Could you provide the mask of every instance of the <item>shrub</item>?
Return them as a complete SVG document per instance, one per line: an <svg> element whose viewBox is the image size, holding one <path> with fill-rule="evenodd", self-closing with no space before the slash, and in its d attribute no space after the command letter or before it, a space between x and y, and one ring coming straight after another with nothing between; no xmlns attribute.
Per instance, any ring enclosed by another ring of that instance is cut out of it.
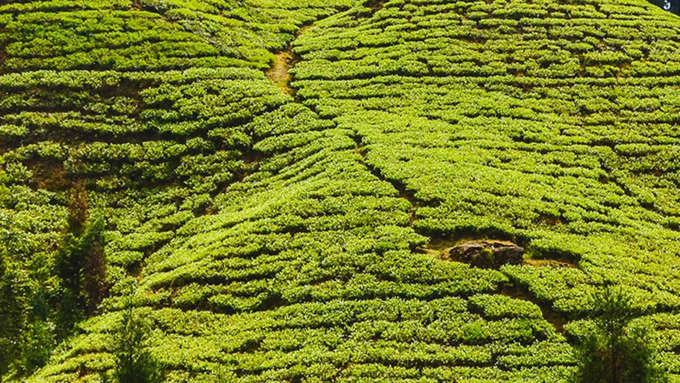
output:
<svg viewBox="0 0 680 383"><path fill-rule="evenodd" d="M134 308L130 299L128 298L127 308L123 312L121 325L115 335L114 352L115 365L112 374L104 376L104 382L129 383L155 383L163 381L162 367L148 349L148 337L150 330L149 324L141 317L134 312Z"/></svg>
<svg viewBox="0 0 680 383"><path fill-rule="evenodd" d="M14 366L15 372L22 376L28 375L45 364L48 360L52 350L56 345L54 330L54 326L50 321L36 320L28 326L22 333L23 337L19 355L14 362Z"/></svg>
<svg viewBox="0 0 680 383"><path fill-rule="evenodd" d="M668 381L668 377L664 371L655 365L655 356L656 352L650 339L646 328L634 327L629 325L631 320L635 318L638 314L631 304L630 299L621 289L607 287L601 292L594 294L594 303L595 327L578 345L576 354L578 363L578 368L573 381L580 383L659 383Z"/></svg>

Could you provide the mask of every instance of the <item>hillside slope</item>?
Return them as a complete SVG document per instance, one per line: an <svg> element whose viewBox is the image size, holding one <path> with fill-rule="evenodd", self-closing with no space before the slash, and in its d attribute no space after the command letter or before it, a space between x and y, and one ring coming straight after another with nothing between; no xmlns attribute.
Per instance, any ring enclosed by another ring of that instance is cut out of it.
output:
<svg viewBox="0 0 680 383"><path fill-rule="evenodd" d="M3 245L29 273L40 261L49 264L74 215L100 210L107 217L106 248L109 297L32 379L36 382L98 381L97 374L111 367L111 332L120 317L120 293L136 280L135 306L154 322L153 352L168 368L168 381L289 382L439 382L564 381L574 367L569 332L589 315L589 293L607 284L621 284L633 295L663 352L661 364L680 375L679 330L680 179L679 144L680 24L676 18L642 1L477 1L393 0L382 2L191 1L186 3L153 1L14 2L0 6L0 120L0 188ZM510 240L528 249L525 264L485 270L447 259L446 250L463 239ZM283 73L293 64L291 83L264 75L292 44ZM48 285L44 274L27 277Z"/></svg>
<svg viewBox="0 0 680 383"><path fill-rule="evenodd" d="M579 263L577 270L509 266L504 271L541 299L551 301L561 312L587 310L586 294L600 283L624 283L650 310L673 310L678 305L676 264L678 255L679 173L678 101L678 25L674 16L646 9L636 2L565 4L558 2L461 3L429 2L388 2L368 20L350 12L329 19L294 43L301 60L294 70L298 99L341 128L354 131L368 166L412 197L415 210L414 230L431 238L484 235L507 237L527 246L534 258L557 258Z"/></svg>

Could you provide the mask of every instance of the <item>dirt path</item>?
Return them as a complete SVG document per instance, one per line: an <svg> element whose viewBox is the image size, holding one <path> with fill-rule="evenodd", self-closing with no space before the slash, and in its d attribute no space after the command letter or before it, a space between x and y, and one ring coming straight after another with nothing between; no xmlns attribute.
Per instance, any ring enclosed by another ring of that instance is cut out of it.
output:
<svg viewBox="0 0 680 383"><path fill-rule="evenodd" d="M294 90L289 85L291 78L290 69L295 65L295 57L292 51L292 47L275 55L274 65L265 73L274 83L277 86L285 93L294 97Z"/></svg>
<svg viewBox="0 0 680 383"><path fill-rule="evenodd" d="M295 97L295 89L290 87L290 82L292 78L290 71L295 65L297 63L298 59L293 50L293 42L291 42L287 49L275 54L274 62L271 68L265 72L266 76L271 79L274 84L282 90L282 92ZM295 39L299 38L299 37L311 28L314 24L309 24L301 27L295 35Z"/></svg>

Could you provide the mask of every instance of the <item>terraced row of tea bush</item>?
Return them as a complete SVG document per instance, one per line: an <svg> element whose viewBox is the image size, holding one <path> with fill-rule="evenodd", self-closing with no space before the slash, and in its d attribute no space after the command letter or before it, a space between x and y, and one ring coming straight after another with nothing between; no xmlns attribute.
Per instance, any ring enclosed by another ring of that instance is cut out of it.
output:
<svg viewBox="0 0 680 383"><path fill-rule="evenodd" d="M606 284L622 284L647 315L636 320L653 330L663 366L679 375L676 265L680 224L677 160L677 20L643 1L481 1L391 0L383 2L260 2L214 1L16 2L0 6L0 104L2 227L3 275L19 276L25 289L10 296L51 304L63 284L52 270L65 236L97 213L105 217L106 297L52 354L49 363L30 379L36 382L95 382L114 365L112 342L126 304L122 294L133 285L135 310L153 322L152 349L171 382L437 382L566 381L574 369L573 349L551 311L573 321L565 329L577 335L589 313L589 294ZM431 256L435 243L482 237L512 240L528 248L530 257L569 261L574 267L534 266L541 262L485 270ZM277 52L292 43L297 57L291 98L263 76ZM18 333L28 338L22 350L54 323L54 315L24 303ZM294 40L299 28L323 17Z"/></svg>
<svg viewBox="0 0 680 383"><path fill-rule="evenodd" d="M254 132L266 129L267 133L253 148L268 153L259 170L214 199L219 212L189 221L168 244L149 257L135 302L155 324L156 353L169 367L171 381L242 381L246 382L407 380L424 378L430 381L449 380L457 376L514 379L542 376L565 376L571 359L570 347L533 304L496 294L498 287L508 279L496 270L473 269L466 264L442 262L426 255L412 253L411 248L426 241L409 227L409 205L389 183L379 180L362 165L349 132L331 128L305 107L291 103L254 121ZM116 301L110 300L113 312L90 320L81 326L86 333L74 340L75 347L57 358L59 362L41 372L57 381L75 379L84 373L110 367L107 345L117 318Z"/></svg>
<svg viewBox="0 0 680 383"><path fill-rule="evenodd" d="M333 120L338 128L352 131L369 167L413 197L416 206L414 229L433 238L490 237L510 239L527 246L531 257L577 261L578 268L507 266L501 271L536 297L572 319L588 315L590 294L604 284L623 284L639 306L650 312L677 312L680 283L676 270L680 251L680 183L678 103L678 25L676 17L638 1L519 2L513 1L403 1L386 1L380 9L358 8L326 19L293 43L301 61L294 69L298 99L325 118ZM678 372L677 358L669 354L667 364Z"/></svg>
<svg viewBox="0 0 680 383"><path fill-rule="evenodd" d="M70 332L73 318L63 321L67 282L59 272L59 258L70 234L79 235L90 216L103 215L107 222L103 248L107 263L105 281L98 282L114 296L120 289L115 285L140 274L146 257L174 237L176 229L193 217L210 213L213 196L257 167L251 134L244 125L261 113L275 109L288 101L260 72L275 58L271 51L284 47L301 25L350 5L346 1L300 4L292 2L249 2L247 8L231 2L214 2L50 1L46 2L9 2L0 6L0 275L3 301L1 344L0 376L10 371L17 379L44 363L49 351ZM101 310L69 308L78 320Z"/></svg>
<svg viewBox="0 0 680 383"><path fill-rule="evenodd" d="M587 283L622 282L637 287L652 308L676 307L677 278L667 267L675 263L678 252L678 161L677 99L674 95L678 78L661 67L671 68L678 39L667 34L679 28L673 17L639 2L622 3L584 2L569 5L550 1L536 3L424 2L390 1L369 20L348 12L318 25L318 32L305 34L295 45L303 60L295 69L298 96L323 115L359 136L368 163L388 179L405 187L419 202L415 226L419 232L446 236L468 232L504 235L531 245L535 257L557 255L579 260ZM628 52L635 43L649 52L643 55L625 54L626 66L611 74L589 72L590 56L607 52ZM568 296L585 285L549 298L567 312L579 306L578 296ZM556 52L581 66L581 71L558 73L548 70L563 59L548 60ZM569 45L576 39L592 42L580 48ZM576 36L555 39L567 28ZM533 63L546 70L530 70ZM475 68L464 73L459 70L466 67Z"/></svg>

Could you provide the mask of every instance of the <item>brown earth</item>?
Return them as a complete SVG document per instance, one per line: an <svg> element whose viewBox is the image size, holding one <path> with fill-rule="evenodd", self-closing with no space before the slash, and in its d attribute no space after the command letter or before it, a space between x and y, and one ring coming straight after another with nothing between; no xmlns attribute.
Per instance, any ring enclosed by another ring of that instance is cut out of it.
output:
<svg viewBox="0 0 680 383"><path fill-rule="evenodd" d="M294 95L294 90L288 86L291 79L290 70L294 64L294 55L291 48L290 50L283 51L275 55L274 64L271 69L266 72L266 74L285 94Z"/></svg>

